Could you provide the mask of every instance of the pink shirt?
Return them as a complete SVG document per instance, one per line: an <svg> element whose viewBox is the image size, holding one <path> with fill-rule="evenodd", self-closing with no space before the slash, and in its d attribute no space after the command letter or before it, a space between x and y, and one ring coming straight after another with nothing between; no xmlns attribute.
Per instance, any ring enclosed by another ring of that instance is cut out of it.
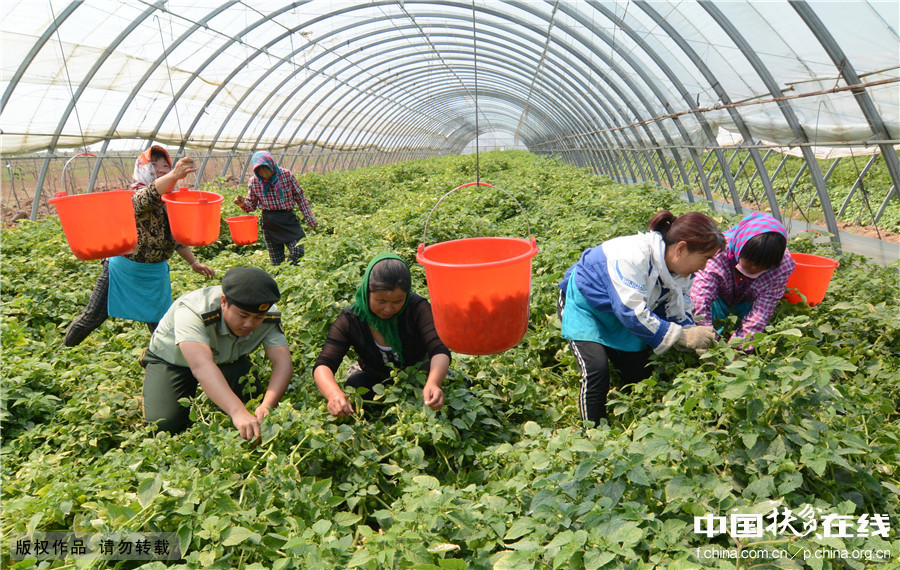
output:
<svg viewBox="0 0 900 570"><path fill-rule="evenodd" d="M735 332L734 337L745 338L755 333L763 331L773 313L778 300L784 295L786 283L796 264L786 247L780 266L767 271L755 279L746 278L737 271L729 260L726 251L721 251L707 263L705 268L695 274L691 290L691 297L694 307L695 324L708 326L712 324L711 307L715 299L719 298L730 307L752 301L752 307Z"/></svg>

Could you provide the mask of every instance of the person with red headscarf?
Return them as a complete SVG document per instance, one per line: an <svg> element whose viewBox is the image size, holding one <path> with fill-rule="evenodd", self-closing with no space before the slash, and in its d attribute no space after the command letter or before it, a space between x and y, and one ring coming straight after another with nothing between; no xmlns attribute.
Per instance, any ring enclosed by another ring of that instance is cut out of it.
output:
<svg viewBox="0 0 900 570"><path fill-rule="evenodd" d="M172 236L164 203L160 196L174 190L178 182L197 170L191 157L183 157L174 166L167 150L154 144L136 159L131 188L138 238L135 250L127 254L103 260L101 273L85 309L67 328L64 340L64 346L73 347L82 342L110 316L146 322L151 333L172 302L168 260L175 251L198 273L210 279L216 275L212 269L196 260L190 248L176 242Z"/></svg>

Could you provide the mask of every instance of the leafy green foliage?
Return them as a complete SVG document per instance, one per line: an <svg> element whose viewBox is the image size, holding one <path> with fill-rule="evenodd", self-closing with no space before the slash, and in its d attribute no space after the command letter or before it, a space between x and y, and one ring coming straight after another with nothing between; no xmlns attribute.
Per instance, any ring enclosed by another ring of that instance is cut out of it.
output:
<svg viewBox="0 0 900 570"><path fill-rule="evenodd" d="M822 305L781 305L753 355L722 343L701 358L675 352L654 358L655 374L629 393L611 392L611 424L584 431L575 404L580 378L573 358L560 337L555 307L558 280L583 250L611 237L639 232L660 207L680 213L694 207L650 186L624 187L557 162L517 151L481 155L481 179L513 194L526 212L498 190L474 186L449 195L433 213L431 208L444 193L474 178L474 157L447 157L300 178L321 226L306 239L306 255L298 266L276 269L296 374L282 404L264 422L260 446L241 442L229 419L201 394L191 405L196 424L183 434L151 436L142 426L140 353L149 336L141 324L111 320L75 350L60 346L65 325L81 310L100 267L73 259L57 221L27 222L2 234L2 559L9 564L10 540L35 530L175 532L187 554L182 567L237 568L694 568L711 562L696 558L697 547L748 548L763 542L694 533L694 516L760 512L811 505L836 514L883 513L898 521L900 446L900 360L897 269L874 266L859 256L844 254ZM395 251L413 266L414 290L427 293L423 268L414 262L428 220L427 243L480 235L527 236L526 217L540 250L533 263L529 330L518 347L488 358L454 355L444 408L436 413L422 405L423 375L414 368L399 370L375 398L387 407L374 419L331 419L312 381L312 365L330 323L351 299L369 258L381 251ZM218 242L195 252L221 275L229 267L249 264L268 268L264 245L234 246L224 225ZM890 550L900 556L900 543L893 528L890 537L829 538L831 548ZM171 262L175 296L207 284L176 257ZM757 540L795 550L820 546L816 539L782 534ZM239 214L229 200L242 189L218 186L212 190L227 194L222 217ZM833 256L807 240L793 240L791 249ZM819 561L815 568L864 566L859 560ZM744 567L747 561L716 560L717 568ZM706 211L727 227L735 218ZM266 374L268 362L258 353L253 358Z"/></svg>

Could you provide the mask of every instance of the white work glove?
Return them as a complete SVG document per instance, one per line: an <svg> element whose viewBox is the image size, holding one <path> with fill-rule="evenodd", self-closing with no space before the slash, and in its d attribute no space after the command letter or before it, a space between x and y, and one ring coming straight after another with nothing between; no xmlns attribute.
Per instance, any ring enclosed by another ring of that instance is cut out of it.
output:
<svg viewBox="0 0 900 570"><path fill-rule="evenodd" d="M689 349L693 350L699 355L704 353L716 340L716 333L713 327L709 326L696 326L682 328L681 336L676 343Z"/></svg>

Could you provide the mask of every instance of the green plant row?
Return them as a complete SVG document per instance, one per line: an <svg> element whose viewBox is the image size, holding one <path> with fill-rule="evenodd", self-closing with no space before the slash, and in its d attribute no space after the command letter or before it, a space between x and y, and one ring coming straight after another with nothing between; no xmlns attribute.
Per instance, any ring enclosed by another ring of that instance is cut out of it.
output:
<svg viewBox="0 0 900 570"><path fill-rule="evenodd" d="M299 265L276 270L296 375L281 405L265 420L259 446L241 441L228 418L202 396L191 405L195 424L184 434L152 436L142 425L140 352L149 341L145 326L110 320L77 349L62 348L63 329L84 306L100 265L74 259L56 220L25 222L2 233L2 382L0 420L2 427L2 567L70 567L71 562L10 559L16 539L49 531L175 533L185 558L174 566L185 568L406 568L429 569L788 567L835 568L891 567L900 556L900 412L900 347L897 267L883 268L852 254L837 255L807 240L791 240L790 248L835 257L841 262L823 303L814 307L782 304L752 356L722 344L700 358L678 352L654 358L655 374L630 393L611 392L611 425L585 431L575 408L580 378L574 359L560 338L555 284L583 250L614 236L635 233L662 207L680 214L690 207L671 193L646 186L624 187L556 161L521 152L495 152L480 156L480 178L516 196L526 214L504 193L483 186L459 190L431 211L442 194L476 177L474 156L450 157L299 177L321 226L306 239L306 255ZM413 267L413 290L428 295L423 268L414 262L417 245L480 235L526 236L530 229L540 249L533 262L529 331L519 346L495 356L454 355L444 409L432 412L420 400L424 377L413 368L396 371L392 382L377 391L388 407L377 420L330 418L312 380L312 366L328 327L352 296L369 258L381 251L397 252ZM891 526L888 536L802 537L783 529L754 539L696 532L696 517L804 510L837 516L888 515ZM194 253L219 273L241 264L270 269L264 245L235 246L224 223L219 241ZM703 558L700 549L750 553L764 547L783 548L797 557L790 560ZM891 560L803 558L803 552L823 549L892 552ZM172 259L173 292L176 296L207 284L179 260ZM205 189L224 193L223 217L240 214L229 200L243 190L218 181ZM135 568L140 563L95 561L77 566ZM705 210L726 227L737 220ZM268 361L255 355L264 376Z"/></svg>

